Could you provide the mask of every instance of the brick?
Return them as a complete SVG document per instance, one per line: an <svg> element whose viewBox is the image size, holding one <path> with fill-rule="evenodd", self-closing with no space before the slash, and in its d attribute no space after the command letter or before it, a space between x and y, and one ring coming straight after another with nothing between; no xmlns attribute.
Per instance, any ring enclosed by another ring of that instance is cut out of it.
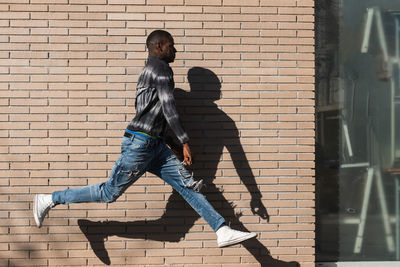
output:
<svg viewBox="0 0 400 267"><path fill-rule="evenodd" d="M230 6L228 5L237 6L258 6L259 4L259 0L253 0L249 1L245 0L224 0L223 3L224 6Z"/></svg>
<svg viewBox="0 0 400 267"><path fill-rule="evenodd" d="M19 58L17 59L24 58L22 59L29 58L35 59L40 58L46 58L48 57L48 53L46 52L34 52L19 51L15 52L11 52L10 54L10 58Z"/></svg>
<svg viewBox="0 0 400 267"><path fill-rule="evenodd" d="M305 30L303 29L308 29L310 30L314 28L314 24L312 23L300 23L284 22L280 22L278 26L279 29L300 29Z"/></svg>
<svg viewBox="0 0 400 267"><path fill-rule="evenodd" d="M30 65L33 66L48 66L55 67L66 66L68 62L65 60L57 60L37 59L31 59L30 61Z"/></svg>
<svg viewBox="0 0 400 267"><path fill-rule="evenodd" d="M6 51L13 50L28 50L28 48L29 44L23 44L25 43L18 44L12 43L14 44L8 43L1 43L0 46L0 50L8 50Z"/></svg>
<svg viewBox="0 0 400 267"><path fill-rule="evenodd" d="M240 257L236 255L237 256L228 256L212 257L208 257L203 260L205 260L204 263L235 263L239 264L240 260Z"/></svg>
<svg viewBox="0 0 400 267"><path fill-rule="evenodd" d="M47 43L48 39L47 37L43 36L10 36L9 41L12 43Z"/></svg>
<svg viewBox="0 0 400 267"><path fill-rule="evenodd" d="M25 129L25 130L29 129L29 124L27 123L21 122L23 123L7 122L3 122L2 124L1 122L0 129L4 130L2 129Z"/></svg>
<svg viewBox="0 0 400 267"><path fill-rule="evenodd" d="M26 131L10 131L10 137L14 137L12 138L19 137L27 137L25 138L34 137L47 137L47 131L43 130L30 130Z"/></svg>
<svg viewBox="0 0 400 267"><path fill-rule="evenodd" d="M1 12L0 17L0 19L29 19L29 12Z"/></svg>
<svg viewBox="0 0 400 267"><path fill-rule="evenodd" d="M145 18L145 14L126 13L125 13L109 13L107 16L108 19L111 20L121 20L125 21L134 20L144 20Z"/></svg>
<svg viewBox="0 0 400 267"><path fill-rule="evenodd" d="M234 22L226 23L224 22L215 21L211 22L203 22L202 25L204 29L240 29L241 26L240 23ZM220 39L220 41L224 41L226 39ZM225 32L227 30L224 30L224 34ZM231 36L234 36L232 33ZM236 35L235 37L237 37Z"/></svg>
<svg viewBox="0 0 400 267"><path fill-rule="evenodd" d="M224 14L232 14L247 13L242 11L240 7L231 7L223 6L225 7L211 6L203 6L203 12L205 13Z"/></svg>
<svg viewBox="0 0 400 267"><path fill-rule="evenodd" d="M167 257L165 260L167 265L175 265L181 263L186 263L184 264L191 263L202 263L202 257L198 256L196 257L192 257L187 256L183 257Z"/></svg>
<svg viewBox="0 0 400 267"><path fill-rule="evenodd" d="M49 259L49 265L54 266L82 266L86 264L86 259L84 258L73 258L69 257L67 261L64 259Z"/></svg>
<svg viewBox="0 0 400 267"><path fill-rule="evenodd" d="M67 35L68 29L64 28L32 28L31 30L31 34L36 35Z"/></svg>
<svg viewBox="0 0 400 267"><path fill-rule="evenodd" d="M11 260L15 258L26 258L26 260L29 256L29 251L0 251L0 256L2 259L6 259L7 258Z"/></svg>
<svg viewBox="0 0 400 267"><path fill-rule="evenodd" d="M263 6L277 6L275 7L284 6L296 6L296 1L298 0L287 0L283 1L277 0L260 0L260 5Z"/></svg>
<svg viewBox="0 0 400 267"><path fill-rule="evenodd" d="M158 21L127 21L127 27L130 28L134 27L135 28L155 28L163 28L164 26L164 22Z"/></svg>
<svg viewBox="0 0 400 267"><path fill-rule="evenodd" d="M242 28L245 29L261 29L259 28L268 29L278 29L278 23L276 22L243 22L242 24Z"/></svg>
<svg viewBox="0 0 400 267"><path fill-rule="evenodd" d="M48 168L48 164L44 162L34 162L36 163L31 162L29 163L11 163L10 165L11 169L20 170L44 169L46 169Z"/></svg>
<svg viewBox="0 0 400 267"><path fill-rule="evenodd" d="M186 30L186 35L189 36L222 36L222 31L220 30Z"/></svg>
<svg viewBox="0 0 400 267"><path fill-rule="evenodd" d="M68 156L66 155L59 155L50 154L46 155L31 155L30 159L31 159L32 162L47 161L47 162L56 161L64 161L64 162L68 160Z"/></svg>
<svg viewBox="0 0 400 267"><path fill-rule="evenodd" d="M48 9L46 5L25 5L13 4L15 5L10 5L10 11L47 11Z"/></svg>
<svg viewBox="0 0 400 267"><path fill-rule="evenodd" d="M294 7L296 8L290 7L280 7L278 10L279 13L282 14L294 14L298 15L303 14L314 14L314 8L302 7Z"/></svg>
<svg viewBox="0 0 400 267"><path fill-rule="evenodd" d="M269 21L286 22L295 22L297 19L296 15L284 15L281 13L277 15L276 14L266 15L261 15L260 18L261 21Z"/></svg>
<svg viewBox="0 0 400 267"><path fill-rule="evenodd" d="M47 185L48 182L47 179L43 179L46 178L64 178L68 175L66 171L54 170L42 170L38 171L32 171L31 173L31 177L34 178L40 178L44 184L45 181Z"/></svg>
<svg viewBox="0 0 400 267"><path fill-rule="evenodd" d="M297 17L297 21L302 22L314 22L314 16L312 15L298 15Z"/></svg>
<svg viewBox="0 0 400 267"><path fill-rule="evenodd" d="M162 264L160 265L164 264L164 258L162 257L153 257L149 258L145 257L142 258L138 257L128 257L130 258L126 258L126 263L129 264L133 264L137 265L137 264L141 265L146 264L156 264L156 266ZM122 263L125 264L125 262Z"/></svg>
<svg viewBox="0 0 400 267"><path fill-rule="evenodd" d="M106 30L101 28L73 28L69 29L69 34L72 35L82 35L86 36L95 35L106 35Z"/></svg>
<svg viewBox="0 0 400 267"><path fill-rule="evenodd" d="M0 59L0 65L3 66L25 66L29 65L29 61L25 59Z"/></svg>
<svg viewBox="0 0 400 267"><path fill-rule="evenodd" d="M63 170L68 169L87 169L87 163L85 162L62 162L56 163L58 162L54 162L50 163L50 169L55 170L59 170L59 169ZM63 150L66 151L62 153L69 153L69 151L67 150ZM52 151L50 152L54 153L57 151ZM61 172L55 171L56 173L60 173ZM64 175L64 171L62 176L67 176L65 175ZM78 153L80 152L76 152L74 153ZM96 158L98 158L97 156Z"/></svg>
<svg viewBox="0 0 400 267"><path fill-rule="evenodd" d="M149 13L150 14L146 14L146 20L153 21L151 20L156 20L156 21L160 20L167 21L181 21L185 18L183 14L172 14L174 13L169 14L163 13L159 13L155 14ZM190 14L186 14L185 16L190 16Z"/></svg>
<svg viewBox="0 0 400 267"><path fill-rule="evenodd" d="M196 5L213 6L220 6L222 4L222 0L210 0L206 2L202 3L199 2L194 0L186 0L185 3L187 5Z"/></svg>

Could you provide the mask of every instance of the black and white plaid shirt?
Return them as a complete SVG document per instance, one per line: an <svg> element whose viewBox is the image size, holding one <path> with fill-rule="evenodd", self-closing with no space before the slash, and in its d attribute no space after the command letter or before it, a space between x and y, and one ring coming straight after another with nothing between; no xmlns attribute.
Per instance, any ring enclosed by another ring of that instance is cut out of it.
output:
<svg viewBox="0 0 400 267"><path fill-rule="evenodd" d="M136 115L129 124L127 129L133 131L138 131L146 133L152 136L165 138L168 124L176 136L182 144L188 142L189 138L182 125L175 105L175 100L173 95L174 85L173 72L168 63L154 56L149 56L148 60L138 80L137 86L135 106L136 110Z"/></svg>

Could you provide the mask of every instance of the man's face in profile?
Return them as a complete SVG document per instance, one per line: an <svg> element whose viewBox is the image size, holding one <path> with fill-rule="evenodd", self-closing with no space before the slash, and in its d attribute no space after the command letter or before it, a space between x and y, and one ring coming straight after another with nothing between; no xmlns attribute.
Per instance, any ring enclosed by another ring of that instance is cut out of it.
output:
<svg viewBox="0 0 400 267"><path fill-rule="evenodd" d="M174 46L174 41L172 37L170 38L168 38L161 46L161 58L168 63L174 62L175 56L177 51L176 50Z"/></svg>

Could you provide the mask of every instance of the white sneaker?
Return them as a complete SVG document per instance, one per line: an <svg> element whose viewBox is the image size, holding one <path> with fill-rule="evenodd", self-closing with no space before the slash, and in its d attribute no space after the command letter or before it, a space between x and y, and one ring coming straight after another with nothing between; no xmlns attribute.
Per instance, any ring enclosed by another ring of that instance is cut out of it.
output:
<svg viewBox="0 0 400 267"><path fill-rule="evenodd" d="M218 247L224 247L236 244L244 241L248 239L256 237L257 235L256 233L248 232L243 232L231 229L231 228L227 226L223 226L216 231Z"/></svg>
<svg viewBox="0 0 400 267"><path fill-rule="evenodd" d="M52 200L52 195L50 194L38 194L34 196L34 210L33 208L34 218L38 228L42 227L42 223L46 215L51 208L55 206Z"/></svg>

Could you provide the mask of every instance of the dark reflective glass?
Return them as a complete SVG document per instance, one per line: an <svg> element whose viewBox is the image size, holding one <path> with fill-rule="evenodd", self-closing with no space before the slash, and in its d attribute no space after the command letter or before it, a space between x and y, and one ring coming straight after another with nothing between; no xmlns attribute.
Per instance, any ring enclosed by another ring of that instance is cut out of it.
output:
<svg viewBox="0 0 400 267"><path fill-rule="evenodd" d="M317 125L316 148L316 196L317 234L316 241L317 261L391 261L400 260L400 107L400 1L384 0L320 0L316 2L316 121Z"/></svg>

